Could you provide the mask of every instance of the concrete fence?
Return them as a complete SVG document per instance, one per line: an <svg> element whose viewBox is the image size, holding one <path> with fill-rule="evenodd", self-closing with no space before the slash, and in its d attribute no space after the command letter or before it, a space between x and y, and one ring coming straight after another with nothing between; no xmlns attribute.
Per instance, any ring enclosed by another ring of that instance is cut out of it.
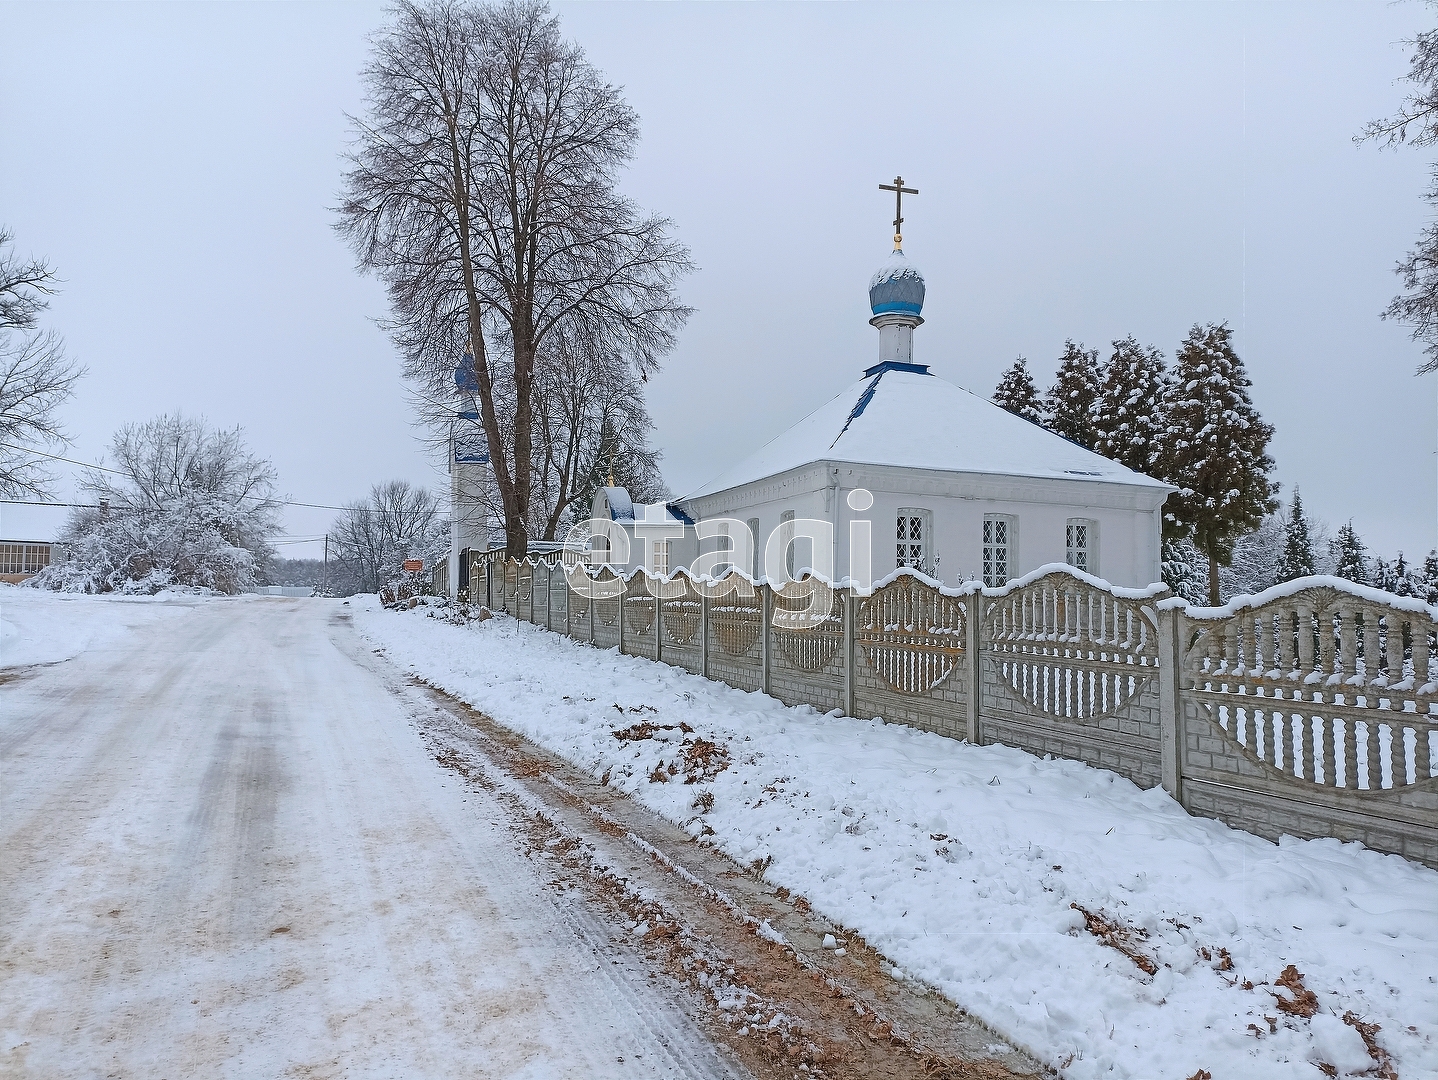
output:
<svg viewBox="0 0 1438 1080"><path fill-rule="evenodd" d="M1305 578L1215 609L1191 607L1161 586L1124 590L1062 566L1048 566L995 590L973 583L952 589L902 570L866 594L808 579L776 589L734 571L715 582L679 572L667 579L532 560L490 559L473 565L470 595L523 620L601 647L669 664L792 704L900 723L979 744L994 742L1108 768L1144 787L1162 786L1188 810L1267 837L1337 837L1438 867L1438 670L1438 609L1333 578Z"/></svg>

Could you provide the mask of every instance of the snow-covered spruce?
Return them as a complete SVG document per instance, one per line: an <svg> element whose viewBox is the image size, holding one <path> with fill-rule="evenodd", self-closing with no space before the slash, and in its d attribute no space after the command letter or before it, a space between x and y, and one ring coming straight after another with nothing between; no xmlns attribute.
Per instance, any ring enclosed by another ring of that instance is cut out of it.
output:
<svg viewBox="0 0 1438 1080"><path fill-rule="evenodd" d="M1277 509L1277 485L1268 478L1275 464L1267 449L1274 429L1261 419L1249 396L1250 379L1232 344L1233 331L1225 324L1195 325L1179 348L1161 409L1164 428L1158 438L1153 472L1180 488L1164 504L1164 532L1169 538L1188 537L1209 559L1209 603L1219 603L1219 566L1230 563L1236 541L1257 528L1265 516Z"/></svg>
<svg viewBox="0 0 1438 1080"><path fill-rule="evenodd" d="M1144 347L1132 336L1113 342L1113 352L1103 370L1102 387L1090 410L1090 419L1095 437L1094 450L1138 472L1153 473L1164 425L1162 405L1167 387L1163 354L1153 346Z"/></svg>
<svg viewBox="0 0 1438 1080"><path fill-rule="evenodd" d="M1027 368L1027 361L1021 356L1003 373L994 393L993 403L1022 418L1041 425L1044 419L1043 405L1032 377Z"/></svg>
<svg viewBox="0 0 1438 1080"><path fill-rule="evenodd" d="M1095 449L1097 434L1090 411L1103 389L1097 350L1088 350L1068 338L1057 369L1054 383L1045 396L1044 410L1050 430L1086 448Z"/></svg>
<svg viewBox="0 0 1438 1080"><path fill-rule="evenodd" d="M932 985L1070 1078L1236 1076L1310 1080L1317 1062L1350 1071L1372 1061L1356 1023L1379 1025L1369 1036L1403 1077L1438 1073L1438 872L1333 840L1273 843L1185 813L1166 795L1072 761L1045 760L1002 746L976 747L904 727L791 708L649 661L591 649L503 616L465 627L364 603L355 603L358 630L404 666L632 796L859 933L894 962L897 973ZM1311 1015L1284 973L1290 964L1317 1004Z"/></svg>

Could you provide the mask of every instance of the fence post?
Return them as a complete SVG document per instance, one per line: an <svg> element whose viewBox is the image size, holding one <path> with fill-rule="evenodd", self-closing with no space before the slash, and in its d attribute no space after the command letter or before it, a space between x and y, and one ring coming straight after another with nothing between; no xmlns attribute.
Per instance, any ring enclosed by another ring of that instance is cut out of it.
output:
<svg viewBox="0 0 1438 1080"><path fill-rule="evenodd" d="M1182 803L1182 776L1181 761L1183 749L1182 708L1180 690L1180 632L1181 616L1176 607L1158 609L1159 695L1160 744L1161 753L1160 782L1164 790Z"/></svg>
<svg viewBox="0 0 1438 1080"><path fill-rule="evenodd" d="M966 705L966 738L972 745L983 745L981 710L983 691L983 631L985 619L985 605L982 591L976 591L969 595L965 603L966 625L965 649L969 676L969 689Z"/></svg>
<svg viewBox="0 0 1438 1080"><path fill-rule="evenodd" d="M852 717L856 716L857 683L855 630L857 599L851 586L844 591L842 605L842 623L844 666L844 715Z"/></svg>
<svg viewBox="0 0 1438 1080"><path fill-rule="evenodd" d="M595 639L595 615L596 601L594 593L595 591L591 583L589 587L590 594L588 602L589 643L593 646Z"/></svg>
<svg viewBox="0 0 1438 1080"><path fill-rule="evenodd" d="M771 691L771 638L773 591L771 586L761 586L761 691L768 696Z"/></svg>
<svg viewBox="0 0 1438 1080"><path fill-rule="evenodd" d="M552 589L553 563L546 562L546 612L545 627L548 631L552 629Z"/></svg>
<svg viewBox="0 0 1438 1080"><path fill-rule="evenodd" d="M662 662L662 604L663 598L662 591L656 591L654 596L655 610L654 618L655 628L655 662Z"/></svg>
<svg viewBox="0 0 1438 1080"><path fill-rule="evenodd" d="M486 554L484 567L485 583L485 593L486 595L485 606L492 611L493 607L491 577L491 572L493 559Z"/></svg>
<svg viewBox="0 0 1438 1080"><path fill-rule="evenodd" d="M708 590L705 588L700 590L701 610L701 673L704 678L710 678L709 653L710 613L710 598Z"/></svg>
<svg viewBox="0 0 1438 1080"><path fill-rule="evenodd" d="M628 595L628 583L621 574L618 580L621 587L618 603L618 612L616 620L618 640L618 651L621 656L625 651L625 608Z"/></svg>

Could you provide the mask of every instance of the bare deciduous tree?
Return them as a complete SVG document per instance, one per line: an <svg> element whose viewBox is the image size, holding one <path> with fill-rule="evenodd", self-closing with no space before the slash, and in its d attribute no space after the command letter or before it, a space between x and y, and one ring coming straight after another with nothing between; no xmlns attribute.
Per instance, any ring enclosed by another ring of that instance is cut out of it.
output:
<svg viewBox="0 0 1438 1080"><path fill-rule="evenodd" d="M449 547L449 525L436 496L427 489L414 486L402 479L373 486L367 500L351 503L332 526L330 535L336 557L357 580L360 591L376 592L401 574L403 560L410 558L423 559L427 568L443 558Z"/></svg>
<svg viewBox="0 0 1438 1080"><path fill-rule="evenodd" d="M666 494L658 470L658 453L649 447L648 436L652 426L633 368L620 356L595 349L590 344L559 335L552 339L536 369L535 426L538 455L534 503L543 519L536 522L545 540L557 539L562 522L588 516L589 503L599 479L611 471L622 478L634 500L652 502Z"/></svg>
<svg viewBox="0 0 1438 1080"><path fill-rule="evenodd" d="M616 191L617 172L631 157L638 135L637 118L617 88L607 83L577 46L561 38L557 21L541 1L515 0L492 6L454 0L400 0L392 26L375 39L373 58L364 75L370 97L367 119L358 121L338 227L355 249L362 267L378 274L389 288L391 332L406 357L406 374L432 395L440 393L465 346L473 353L479 386L479 408L512 556L526 551L535 483L535 400L538 365L551 336L566 333L624 358L642 378L656 367L690 312L676 299L675 282L692 268L687 250L669 235L670 221L646 215ZM508 424L503 417L506 388L513 402Z"/></svg>
<svg viewBox="0 0 1438 1080"><path fill-rule="evenodd" d="M29 450L44 446L58 447L68 442L56 416L59 406L72 395L74 385L84 370L66 355L63 340L52 330L38 330L38 317L47 308L57 282L52 268L41 259L22 260L14 251L12 234L0 227L0 496L48 496L51 475L46 458Z"/></svg>
<svg viewBox="0 0 1438 1080"><path fill-rule="evenodd" d="M1406 144L1421 148L1438 143L1438 29L1431 29L1404 43L1412 47L1409 71L1405 77L1413 88L1393 116L1369 122L1354 140L1361 143L1371 141L1390 148ZM1419 375L1438 370L1438 224L1430 223L1421 230L1416 246L1401 258L1395 268L1404 289L1382 313L1382 317L1412 326L1412 339L1423 344L1427 358L1418 368ZM1438 207L1438 166L1433 167L1430 185L1423 197L1431 207ZM1429 0L1430 9L1438 6Z"/></svg>

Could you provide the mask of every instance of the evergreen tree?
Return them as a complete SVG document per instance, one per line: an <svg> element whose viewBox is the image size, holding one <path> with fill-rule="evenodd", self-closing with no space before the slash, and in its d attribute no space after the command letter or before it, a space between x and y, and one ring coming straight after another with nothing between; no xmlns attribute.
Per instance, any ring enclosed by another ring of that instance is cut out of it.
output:
<svg viewBox="0 0 1438 1080"><path fill-rule="evenodd" d="M1144 347L1131 335L1113 343L1114 350L1104 370L1100 393L1090 409L1090 418L1095 434L1094 450L1138 472L1151 472L1163 427L1162 411L1166 381L1163 354L1153 346Z"/></svg>
<svg viewBox="0 0 1438 1080"><path fill-rule="evenodd" d="M1415 583L1413 570L1408 565L1401 550L1393 567L1393 583L1391 591L1400 596L1413 596L1421 594Z"/></svg>
<svg viewBox="0 0 1438 1080"><path fill-rule="evenodd" d="M1175 594L1193 604L1200 605L1206 601L1207 586L1204 570L1201 566L1202 556L1188 539L1165 539L1161 546L1161 562L1162 580Z"/></svg>
<svg viewBox="0 0 1438 1080"><path fill-rule="evenodd" d="M1257 529L1237 538L1229 564L1220 568L1220 601L1226 603L1238 595L1254 595L1277 583L1286 545L1286 519L1278 513L1265 517ZM1200 590L1206 604L1207 585L1206 579Z"/></svg>
<svg viewBox="0 0 1438 1080"><path fill-rule="evenodd" d="M1425 560L1422 573L1423 587L1419 594L1424 597L1426 603L1431 605L1438 604L1438 549L1431 550Z"/></svg>
<svg viewBox="0 0 1438 1080"><path fill-rule="evenodd" d="M1043 411L1036 386L1028 370L1025 358L1019 357L1012 366L1004 372L994 394L993 403L1025 419L1038 424L1043 422Z"/></svg>
<svg viewBox="0 0 1438 1080"><path fill-rule="evenodd" d="M1088 350L1070 339L1065 342L1065 349L1057 370L1055 384L1048 390L1045 400L1048 427L1056 433L1086 448L1093 449L1098 437L1089 411L1101 393L1102 378L1097 350Z"/></svg>
<svg viewBox="0 0 1438 1080"><path fill-rule="evenodd" d="M1393 566L1383 557L1379 556L1374 559L1373 575L1372 579L1374 587L1390 592L1394 592L1395 578Z"/></svg>
<svg viewBox="0 0 1438 1080"><path fill-rule="evenodd" d="M1299 490L1295 489L1288 520L1285 526L1285 545L1276 576L1276 583L1316 574L1314 552L1307 518L1304 513Z"/></svg>
<svg viewBox="0 0 1438 1080"><path fill-rule="evenodd" d="M1179 349L1172 381L1166 387L1163 430L1159 433L1155 472L1179 488L1165 503L1165 529L1172 537L1190 537L1209 560L1209 602L1219 604L1219 567L1230 563L1236 539L1258 527L1265 515L1277 509L1276 486L1268 477L1275 464L1267 451L1274 429L1262 420L1249 397L1250 380L1231 343L1232 331L1226 324L1195 325Z"/></svg>
<svg viewBox="0 0 1438 1080"><path fill-rule="evenodd" d="M1356 533L1351 520L1338 530L1337 536L1333 542L1336 564L1334 572L1336 576L1361 584L1369 584L1366 551L1366 547Z"/></svg>
<svg viewBox="0 0 1438 1080"><path fill-rule="evenodd" d="M574 502L576 520L588 519L595 492L600 488L612 484L626 489L635 504L659 502L668 496L660 476L657 463L658 452L634 445L616 425L606 418L601 424L598 442L590 468L577 484Z"/></svg>
<svg viewBox="0 0 1438 1080"><path fill-rule="evenodd" d="M1423 198L1430 206L1429 220L1420 233L1415 248L1406 254L1395 268L1404 289L1380 316L1412 326L1412 339L1423 344L1427 358L1418 368L1420 374L1438 370L1438 222L1433 222L1431 209L1438 206L1438 167L1431 166L1431 183ZM1429 27L1404 43L1413 46L1407 78L1412 88L1394 115L1368 123L1357 140L1393 147L1408 143L1416 147L1428 147L1438 141L1438 30Z"/></svg>

